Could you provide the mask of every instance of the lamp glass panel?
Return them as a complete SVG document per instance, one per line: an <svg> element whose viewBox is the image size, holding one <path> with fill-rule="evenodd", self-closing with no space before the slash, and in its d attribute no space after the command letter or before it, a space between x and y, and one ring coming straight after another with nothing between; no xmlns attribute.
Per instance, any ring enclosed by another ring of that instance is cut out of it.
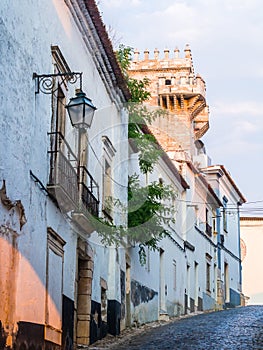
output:
<svg viewBox="0 0 263 350"><path fill-rule="evenodd" d="M95 109L90 106L86 104L85 105L85 123L89 128L91 125L92 121L95 110Z"/></svg>
<svg viewBox="0 0 263 350"><path fill-rule="evenodd" d="M83 105L81 104L77 105L73 105L69 106L68 111L73 125L77 125L81 123L82 123L83 113Z"/></svg>

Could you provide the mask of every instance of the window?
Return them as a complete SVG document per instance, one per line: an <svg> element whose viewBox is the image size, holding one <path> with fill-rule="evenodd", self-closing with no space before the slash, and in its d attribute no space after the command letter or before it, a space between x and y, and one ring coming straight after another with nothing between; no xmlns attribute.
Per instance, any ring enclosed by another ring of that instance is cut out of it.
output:
<svg viewBox="0 0 263 350"><path fill-rule="evenodd" d="M65 108L66 100L65 95L62 89L59 85L57 80L56 92L52 96L52 109L51 122L50 145L51 152L50 155L50 183L54 181L56 167L62 168L61 165L58 165L58 162L63 162L64 158L65 150L65 144L64 140L65 130L65 118L66 112Z"/></svg>
<svg viewBox="0 0 263 350"><path fill-rule="evenodd" d="M213 212L213 232L216 233L217 231L216 222L217 216L216 212Z"/></svg>
<svg viewBox="0 0 263 350"><path fill-rule="evenodd" d="M111 167L108 161L105 158L104 163L104 195L106 199L112 195L112 191L111 174Z"/></svg>
<svg viewBox="0 0 263 350"><path fill-rule="evenodd" d="M66 108L65 110L66 100L65 95L61 87L58 87L58 89L55 97L55 95L54 94L56 109L55 114L56 112L56 131L61 133L64 137L65 133L65 122Z"/></svg>
<svg viewBox="0 0 263 350"><path fill-rule="evenodd" d="M166 79L165 81L165 85L171 85L171 79Z"/></svg>
<svg viewBox="0 0 263 350"><path fill-rule="evenodd" d="M112 195L112 183L111 166L108 161L109 160L104 159L104 165L103 184L103 210L105 214L107 214L111 219L112 211L111 201Z"/></svg>
<svg viewBox="0 0 263 350"><path fill-rule="evenodd" d="M226 197L224 195L223 200L223 230L227 233L228 226L227 221L227 203L228 201Z"/></svg>
<svg viewBox="0 0 263 350"><path fill-rule="evenodd" d="M211 266L209 262L207 262L206 265L206 289L209 293L210 292L211 276L210 278L211 272Z"/></svg>
<svg viewBox="0 0 263 350"><path fill-rule="evenodd" d="M211 266L212 258L207 252L206 255L206 291L210 293L211 291Z"/></svg>
<svg viewBox="0 0 263 350"><path fill-rule="evenodd" d="M199 306L198 305L199 288L199 267L197 262L195 260L194 265L194 270L195 286L195 305Z"/></svg>
<svg viewBox="0 0 263 350"><path fill-rule="evenodd" d="M206 208L206 214L205 212L206 218L205 216L206 226L206 231L207 235L211 237L212 233L212 228L210 224L208 223L210 223L210 219L209 212L208 208Z"/></svg>
<svg viewBox="0 0 263 350"><path fill-rule="evenodd" d="M60 132L64 137L65 131L65 120L66 112L65 108L66 102L66 97L65 97L67 90L67 80L60 77L56 77L56 81L52 83L54 83L54 92L52 95L53 100L52 101L52 113L51 132ZM70 69L66 62L66 61L60 50L57 46L51 46L52 59L53 57L54 72L55 74L59 73L63 73L70 72Z"/></svg>
<svg viewBox="0 0 263 350"><path fill-rule="evenodd" d="M102 136L104 154L103 157L103 167L104 165L103 174L103 198L102 209L104 213L108 219L112 220L112 216L113 214L112 209L112 205L111 200L113 196L113 189L112 168L113 158L116 152L116 151L111 142L107 136Z"/></svg>
<svg viewBox="0 0 263 350"><path fill-rule="evenodd" d="M225 302L229 302L230 300L230 293L229 276L229 266L227 262L224 262L224 292Z"/></svg>
<svg viewBox="0 0 263 350"><path fill-rule="evenodd" d="M46 271L47 275L46 282L46 310L45 321L46 325L45 334L45 339L47 340L58 339L58 342L61 341L62 315L62 304L63 282L63 260L64 252L63 247L66 243L53 229L49 227L47 233L47 252Z"/></svg>

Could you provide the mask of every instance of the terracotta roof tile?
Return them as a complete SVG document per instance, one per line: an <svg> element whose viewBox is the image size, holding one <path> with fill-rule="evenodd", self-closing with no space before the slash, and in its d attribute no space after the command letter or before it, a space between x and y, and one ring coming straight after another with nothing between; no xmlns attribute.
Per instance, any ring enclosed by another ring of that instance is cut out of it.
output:
<svg viewBox="0 0 263 350"><path fill-rule="evenodd" d="M113 48L106 29L101 17L99 10L94 0L83 0L86 8L88 12L100 39L102 45L106 53L108 59L112 68L112 72L109 73L113 72L116 78L116 82L118 86L122 91L127 101L129 100L131 96L124 77L121 70L116 58Z"/></svg>

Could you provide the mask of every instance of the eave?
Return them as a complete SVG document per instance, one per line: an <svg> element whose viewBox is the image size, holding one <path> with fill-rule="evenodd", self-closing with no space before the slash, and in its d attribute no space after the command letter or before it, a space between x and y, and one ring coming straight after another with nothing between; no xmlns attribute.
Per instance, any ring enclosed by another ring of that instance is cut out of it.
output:
<svg viewBox="0 0 263 350"><path fill-rule="evenodd" d="M97 6L95 0L65 0L75 20L78 27L82 34L84 41L94 57L94 62L96 63L98 72L102 75L102 78L105 82L108 91L110 95L114 99L113 89L120 95L122 103L127 102L131 96L120 67L118 63L109 37Z"/></svg>
<svg viewBox="0 0 263 350"><path fill-rule="evenodd" d="M204 169L205 172L206 170L211 173L212 170L216 170L219 172L221 170L228 180L233 187L240 198L239 202L241 206L243 204L247 201L246 199L239 189L235 183L233 179L227 170L224 165L213 165Z"/></svg>
<svg viewBox="0 0 263 350"><path fill-rule="evenodd" d="M214 199L218 206L221 207L223 206L223 204L220 200L216 193L214 191L210 184L207 181L203 175L197 169L193 164L191 161L182 161L185 162L192 172L197 175L198 173L198 178L208 190L210 194ZM179 161L180 163L180 160Z"/></svg>

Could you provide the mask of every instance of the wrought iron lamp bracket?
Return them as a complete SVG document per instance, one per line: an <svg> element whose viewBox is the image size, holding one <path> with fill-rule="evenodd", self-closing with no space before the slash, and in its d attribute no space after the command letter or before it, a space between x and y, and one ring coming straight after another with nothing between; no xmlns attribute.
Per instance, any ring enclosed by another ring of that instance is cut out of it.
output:
<svg viewBox="0 0 263 350"><path fill-rule="evenodd" d="M46 94L52 94L56 91L58 90L59 86L60 86L66 82L71 84L75 84L79 79L79 87L82 92L82 72L66 72L64 73L50 74L46 74L38 75L37 73L33 73L33 79L35 79L36 83L36 88L35 92L37 95L40 91ZM59 77L61 78L59 82L54 79L58 77Z"/></svg>

